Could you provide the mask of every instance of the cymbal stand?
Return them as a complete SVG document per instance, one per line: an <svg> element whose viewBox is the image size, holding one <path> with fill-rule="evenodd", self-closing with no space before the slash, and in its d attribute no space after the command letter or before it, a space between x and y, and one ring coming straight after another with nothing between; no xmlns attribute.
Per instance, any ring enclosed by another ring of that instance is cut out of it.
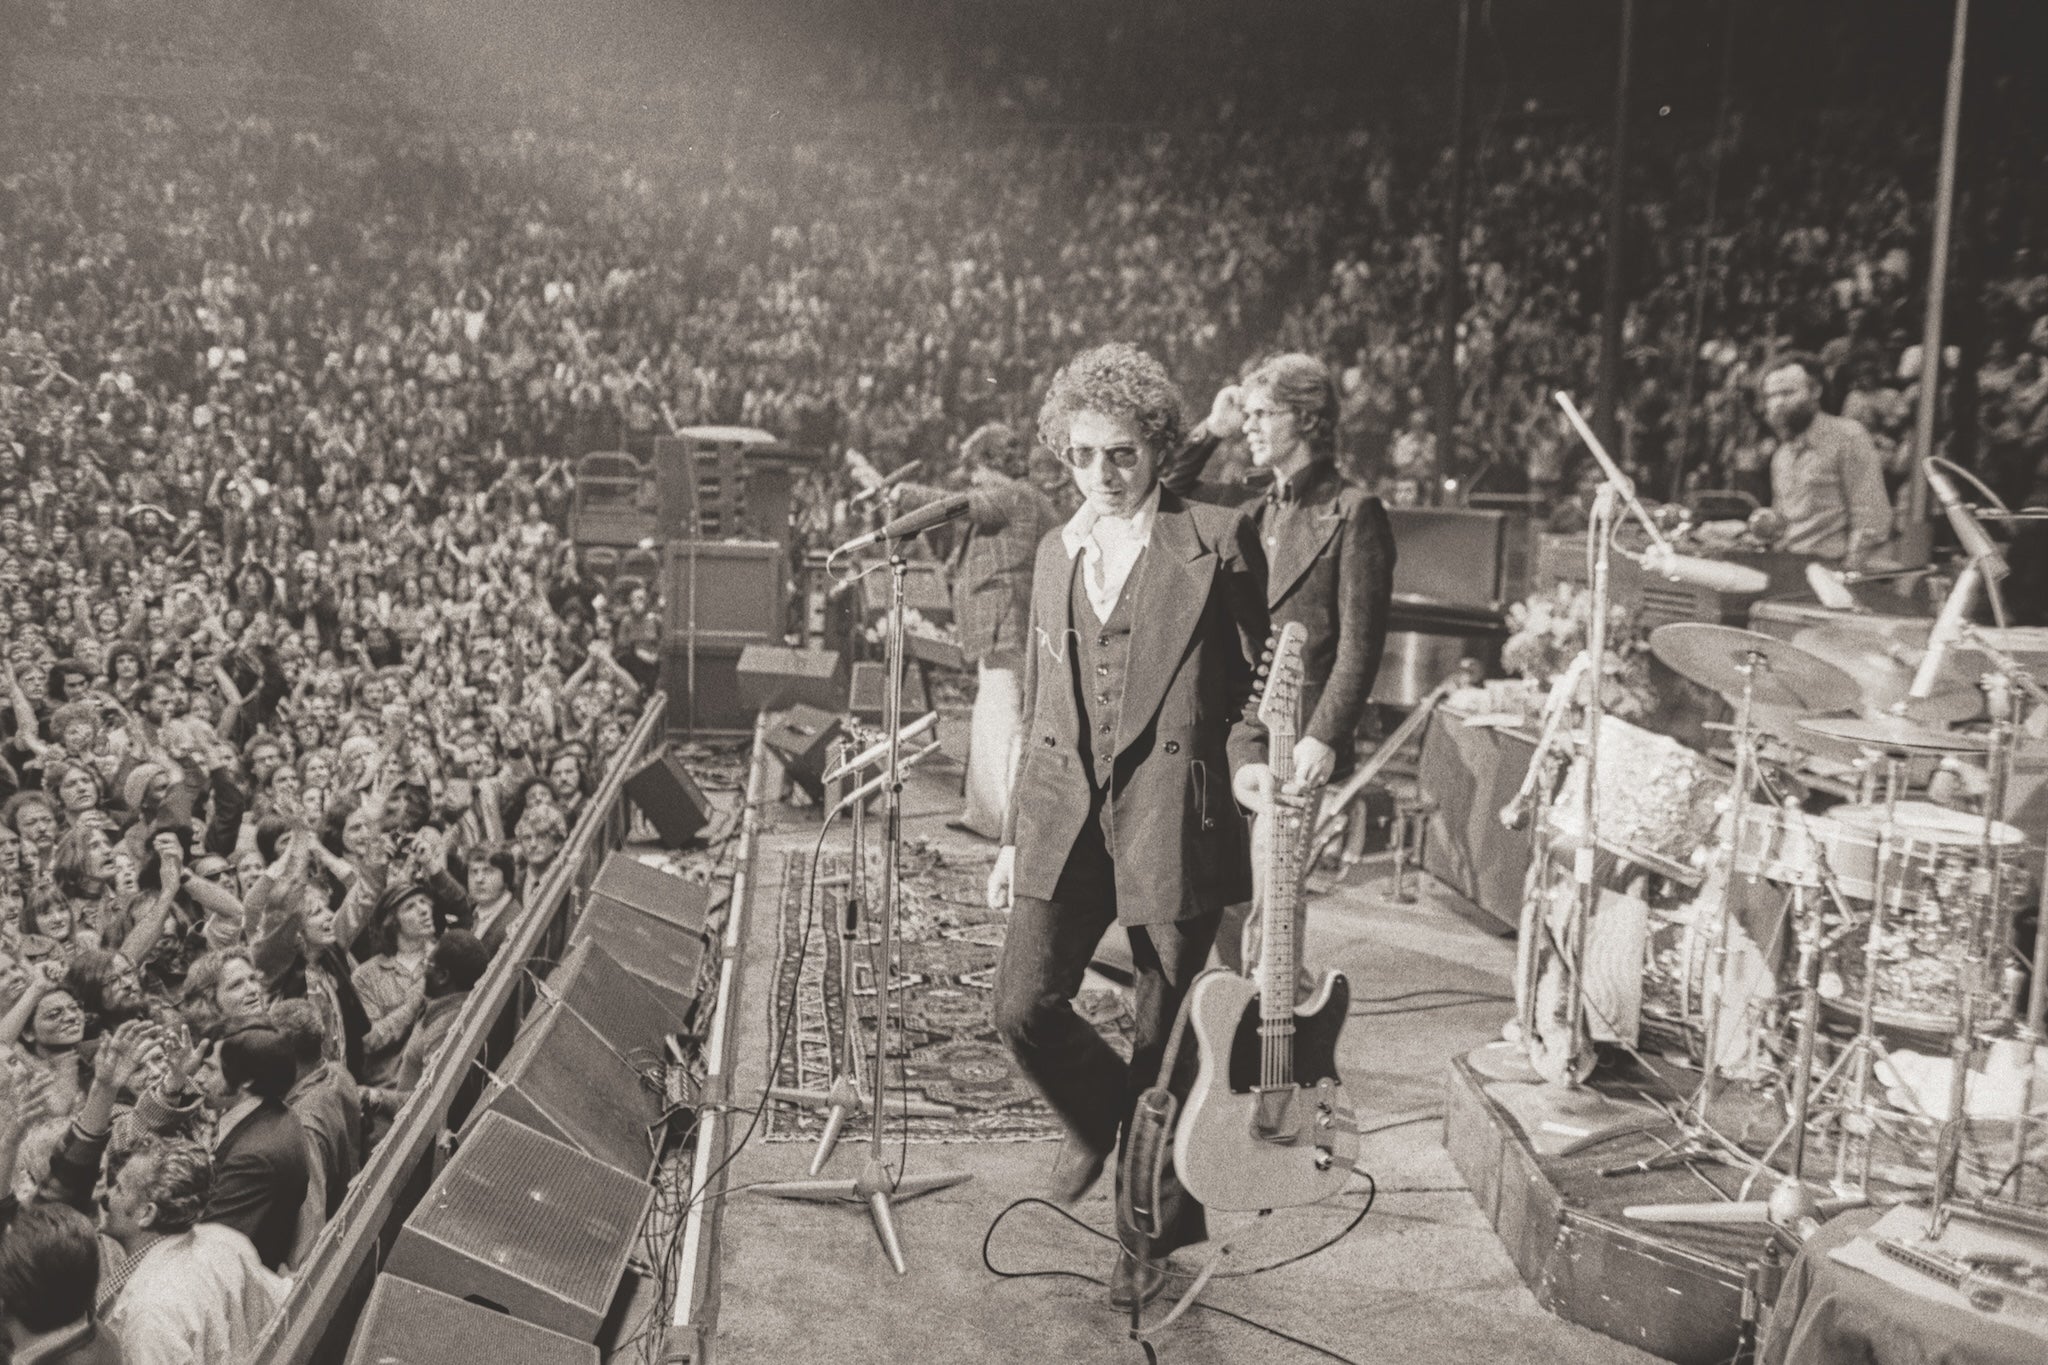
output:
<svg viewBox="0 0 2048 1365"><path fill-rule="evenodd" d="M1937 1239L1943 1231L1956 1178L1967 1121L1967 1083L1979 1044L1978 1003L2004 993L1997 977L2010 958L2011 928L2003 909L2003 876L1995 836L2003 817L2010 773L2014 722L2014 700L2009 680L1997 671L1983 677L1991 725L1987 763L1989 786L1984 806L1978 861L1972 873L1965 955L1958 975L1956 1028L1951 1040L1951 1073L1946 1115L1936 1151L1927 1236ZM1994 1014L1991 1027L1983 1031L1987 1041L2001 1020ZM2024 1124L2015 1124L2023 1145L2017 1156L2024 1156ZM2011 1020L2009 1007L2003 1021Z"/></svg>
<svg viewBox="0 0 2048 1365"><path fill-rule="evenodd" d="M770 1097L779 1102L826 1110L825 1126L807 1174L818 1177L830 1159L849 1120L866 1116L872 1108L868 1089L861 1081L861 1059L865 1050L856 1007L856 950L862 935L862 911L867 899L865 801L854 801L850 811L852 853L846 895L838 929L840 954L838 975L841 1015L838 1045L834 1051L832 1077L823 1091L770 1087ZM898 1094L885 1099L891 1117L947 1118L958 1115L955 1108ZM856 735L834 744L834 768L842 767L861 748L863 737ZM879 1093L886 1089L878 1084L873 1087Z"/></svg>
<svg viewBox="0 0 2048 1365"><path fill-rule="evenodd" d="M1728 881L1715 923L1703 997L1704 1054L1699 1088L1689 1106L1696 1118L1704 1122L1711 1101L1724 1028L1723 1012L1727 994L1726 970L1731 932L1733 882L1736 875L1735 861L1756 776L1754 711L1757 670L1768 665L1761 653L1747 652L1738 667L1743 680L1733 736L1734 772L1731 782L1731 839L1728 845Z"/></svg>
<svg viewBox="0 0 2048 1365"><path fill-rule="evenodd" d="M1840 1079L1847 1064L1846 1054L1815 1084L1812 1073L1819 1032L1819 975L1821 959L1840 935L1825 936L1823 915L1806 911L1807 881L1793 880L1791 916L1799 934L1798 976L1800 1004L1787 1123L1761 1156L1737 1201L1705 1204L1637 1205L1624 1209L1624 1216L1643 1221L1695 1224L1769 1224L1787 1228L1803 1240L1828 1215L1865 1202L1862 1196L1818 1198L1805 1178L1809 1120L1815 1101ZM1814 858L1813 879L1838 912L1848 909L1824 846L1808 829L1803 842ZM1788 1167L1765 1200L1747 1199L1748 1188L1771 1170L1770 1164L1780 1148L1790 1143ZM1795 798L1781 797L1760 765L1756 776L1767 794L1804 828L1807 819ZM1687 1160L1726 1158L1725 1152L1705 1149L1697 1137L1688 1137L1677 1150Z"/></svg>
<svg viewBox="0 0 2048 1365"><path fill-rule="evenodd" d="M889 541L891 580L884 723L887 733L885 835L875 968L877 997L873 1042L872 1085L879 1096L886 1088L894 956L894 937L901 895L902 809L903 770L901 714L905 628L905 588L908 566L900 542ZM887 1114L904 1112L887 1103L869 1104L871 1123L868 1157L859 1174L853 1181L806 1181L769 1184L757 1187L760 1194L805 1200L862 1202L867 1207L879 1241L897 1275L908 1273L893 1214L893 1199L914 1197L964 1182L972 1177L967 1172L936 1172L910 1177L892 1170L885 1161L884 1126ZM864 857L864 850L856 848L856 861Z"/></svg>
<svg viewBox="0 0 2048 1365"><path fill-rule="evenodd" d="M1864 948L1864 979L1856 1033L1835 1065L1848 1066L1851 1083L1850 1096L1839 1117L1833 1184L1842 1188L1849 1166L1852 1141L1858 1148L1856 1190L1866 1200L1872 1157L1870 1135L1875 1130L1870 1111L1870 1084L1876 1058L1885 1052L1875 1029L1878 972L1887 917L1885 902L1888 893L1895 912L1902 908L1906 869L1892 865L1904 855L1898 846L1897 807L1905 780L1906 755L1896 750L1885 751L1884 814L1875 861L1874 886Z"/></svg>

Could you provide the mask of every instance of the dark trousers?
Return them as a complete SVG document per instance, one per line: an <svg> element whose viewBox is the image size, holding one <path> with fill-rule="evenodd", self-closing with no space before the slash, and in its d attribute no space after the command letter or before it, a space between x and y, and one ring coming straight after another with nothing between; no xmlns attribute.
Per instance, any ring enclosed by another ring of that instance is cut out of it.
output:
<svg viewBox="0 0 2048 1365"><path fill-rule="evenodd" d="M1139 1096L1157 1081L1172 1027L1188 988L1206 965L1221 913L1164 923L1127 927L1135 972L1135 1023L1132 1057L1128 1064L1071 1006L1097 944L1116 923L1114 868L1097 820L1090 818L1069 857L1051 900L1016 897L997 974L994 1021L1025 1073L1064 1120L1075 1140L1105 1158L1117 1150ZM1157 1256L1207 1238L1203 1209L1180 1185L1168 1159L1161 1195L1161 1233L1150 1248ZM1183 1039L1169 1088L1184 1101L1196 1071L1195 1045L1191 1035ZM1118 1231L1126 1246L1137 1246L1119 1198Z"/></svg>

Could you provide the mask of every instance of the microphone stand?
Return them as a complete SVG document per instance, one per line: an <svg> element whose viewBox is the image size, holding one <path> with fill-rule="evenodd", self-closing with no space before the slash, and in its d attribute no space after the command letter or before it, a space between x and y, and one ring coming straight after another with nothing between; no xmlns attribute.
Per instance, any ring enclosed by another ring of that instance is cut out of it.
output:
<svg viewBox="0 0 2048 1365"><path fill-rule="evenodd" d="M878 1096L886 1090L891 990L894 968L894 936L900 899L903 771L901 713L908 561L901 552L901 540L889 541L891 579L884 723L887 734L885 785L887 795L879 920L879 957L876 969L877 1004L873 1041L873 1088ZM869 1106L871 1122L868 1156L858 1176L850 1181L807 1181L766 1184L756 1188L770 1196L822 1202L860 1202L867 1207L880 1243L897 1275L908 1273L893 1215L893 1199L906 1199L962 1183L972 1177L968 1172L932 1172L913 1177L891 1170L884 1158L884 1122L893 1105L875 1102ZM855 849L856 864L865 856L863 849Z"/></svg>
<svg viewBox="0 0 2048 1365"><path fill-rule="evenodd" d="M860 1059L865 1048L857 1019L854 962L855 949L862 936L862 908L866 895L866 799L852 799L850 812L852 856L845 902L839 925L839 980L841 1011L839 1046L834 1052L832 1077L823 1091L771 1086L768 1093L775 1101L826 1111L825 1126L807 1174L819 1176L833 1153L848 1121L871 1113L869 1088L862 1086ZM892 1117L946 1118L958 1115L954 1107L911 1098L906 1092L886 1101ZM856 746L850 739L835 744L835 771L845 771ZM872 1088L879 1094L883 1088L878 1084Z"/></svg>
<svg viewBox="0 0 2048 1365"><path fill-rule="evenodd" d="M1524 932L1533 936L1525 1000L1518 1000L1518 1017L1526 1017L1521 1042L1540 1082L1500 1079L1485 1086L1487 1093L1517 1118L1535 1151L1543 1155L1567 1155L1622 1133L1652 1128L1664 1120L1656 1110L1619 1103L1583 1086L1594 1062L1585 1025L1584 957L1587 929L1597 905L1598 744L1604 711L1603 690L1611 555L1619 499L1633 497L1616 470L1596 493L1589 532L1593 600L1588 625L1587 697L1580 748L1586 775L1578 793L1580 829L1573 853L1574 899L1561 941L1550 943L1562 991L1562 1039L1547 1040L1536 997L1542 969L1536 965L1548 932L1548 904L1524 916ZM1549 900L1548 873L1538 869L1539 897ZM1525 995L1524 983L1518 980L1518 995ZM1570 414L1569 399L1558 395Z"/></svg>

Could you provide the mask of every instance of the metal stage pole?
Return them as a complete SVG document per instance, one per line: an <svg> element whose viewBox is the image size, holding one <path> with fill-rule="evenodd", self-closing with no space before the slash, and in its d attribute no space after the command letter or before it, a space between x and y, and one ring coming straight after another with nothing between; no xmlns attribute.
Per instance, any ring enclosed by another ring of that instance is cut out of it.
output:
<svg viewBox="0 0 2048 1365"><path fill-rule="evenodd" d="M1932 240L1928 269L1929 286L1923 333L1915 443L1915 453L1920 462L1936 456L1935 429L1939 403L1943 320L1949 262L1970 0L1955 0ZM1927 519L1927 484L1923 477L1910 479L1903 551L1907 564L1926 564L1931 551L1931 531Z"/></svg>

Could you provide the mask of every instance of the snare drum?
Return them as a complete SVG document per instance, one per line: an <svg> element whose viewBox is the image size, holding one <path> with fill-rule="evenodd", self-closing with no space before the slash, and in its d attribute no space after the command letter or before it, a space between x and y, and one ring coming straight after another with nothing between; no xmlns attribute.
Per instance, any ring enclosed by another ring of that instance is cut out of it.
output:
<svg viewBox="0 0 2048 1365"><path fill-rule="evenodd" d="M1875 990L1876 1019L1887 1026L1931 1034L1951 1032L1959 1012L1961 983L1970 945L1972 883L1984 834L1982 818L1922 802L1899 802L1890 850L1879 865L1873 853L1885 830L1883 805L1840 807L1830 815L1872 845L1870 872L1858 879L1844 877L1844 893L1857 899L1877 902L1881 910ZM2027 892L2023 833L2011 825L1993 822L1990 854L2001 869L2001 894L1994 931L2025 903ZM1835 948L1826 975L1841 985L1833 1004L1853 1009L1862 1000L1867 934L1859 931Z"/></svg>
<svg viewBox="0 0 2048 1365"><path fill-rule="evenodd" d="M1754 880L1760 878L1782 886L1819 890L1824 885L1823 868L1832 874L1843 896L1868 900L1876 863L1876 837L1834 818L1753 803L1744 809L1741 833L1733 853L1736 873Z"/></svg>
<svg viewBox="0 0 2048 1365"><path fill-rule="evenodd" d="M1728 790L1728 780L1710 760L1677 741L1608 715L1602 717L1598 761L1598 843L1605 849L1666 873L1698 879L1693 862L1695 852L1711 843L1717 819L1716 803ZM1581 835L1579 802L1587 765L1582 754L1573 760L1548 816L1553 833L1574 841Z"/></svg>

